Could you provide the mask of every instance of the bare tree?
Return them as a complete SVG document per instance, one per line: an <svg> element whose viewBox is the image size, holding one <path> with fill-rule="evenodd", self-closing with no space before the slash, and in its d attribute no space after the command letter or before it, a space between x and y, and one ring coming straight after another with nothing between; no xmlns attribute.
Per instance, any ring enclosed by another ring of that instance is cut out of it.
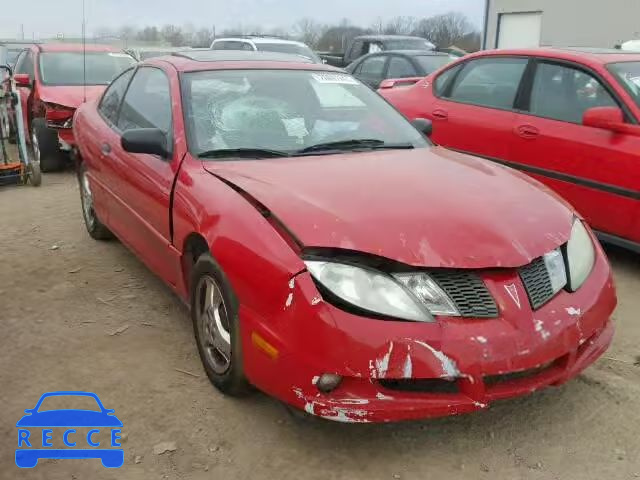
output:
<svg viewBox="0 0 640 480"><path fill-rule="evenodd" d="M120 27L118 31L118 36L124 43L125 48L129 44L131 40L135 39L137 34L137 28L130 25L125 25Z"/></svg>
<svg viewBox="0 0 640 480"><path fill-rule="evenodd" d="M373 24L371 25L370 30L375 34L383 34L385 29L385 25L384 21L382 17L377 17Z"/></svg>
<svg viewBox="0 0 640 480"><path fill-rule="evenodd" d="M213 31L209 29L203 29L205 28L197 30L192 36L192 39L190 45L193 47L198 47L200 48L209 47L213 41L214 37Z"/></svg>
<svg viewBox="0 0 640 480"><path fill-rule="evenodd" d="M382 33L386 34L403 35L410 35L417 27L418 22L415 17L398 16L391 19L384 25Z"/></svg>
<svg viewBox="0 0 640 480"><path fill-rule="evenodd" d="M159 42L161 38L160 32L156 26L150 26L152 27L147 26L138 32L136 36L137 39L142 41L149 42Z"/></svg>
<svg viewBox="0 0 640 480"><path fill-rule="evenodd" d="M175 25L168 24L162 27L161 34L163 39L167 42L173 46L182 46L186 43L181 28Z"/></svg>
<svg viewBox="0 0 640 480"><path fill-rule="evenodd" d="M295 38L304 43L315 48L323 34L327 31L327 27L309 18L303 18L294 24L292 30Z"/></svg>
<svg viewBox="0 0 640 480"><path fill-rule="evenodd" d="M473 26L464 14L457 12L450 12L450 13L439 15L421 20L413 32L414 35L418 35L427 39L433 43L438 48L446 48L451 46L462 40L466 35L475 31Z"/></svg>

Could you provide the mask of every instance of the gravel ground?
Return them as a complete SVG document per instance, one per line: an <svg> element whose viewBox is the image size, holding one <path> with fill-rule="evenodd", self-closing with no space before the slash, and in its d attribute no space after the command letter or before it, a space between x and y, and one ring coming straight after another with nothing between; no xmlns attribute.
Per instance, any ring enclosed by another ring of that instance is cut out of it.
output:
<svg viewBox="0 0 640 480"><path fill-rule="evenodd" d="M0 196L0 478L79 479L198 479L203 478L276 479L603 479L612 480L640 478L640 367L638 363L640 332L640 256L609 248L618 286L617 333L612 349L595 365L569 384L523 398L497 403L487 411L461 417L388 425L349 425L294 419L280 403L259 393L239 401L223 397L209 383L201 367L185 307L119 242L96 243L87 236L81 219L79 195L73 174L45 174L42 187L2 187ZM32 470L18 470L13 461L18 436L15 424L26 408L32 408L42 393L54 390L95 391L123 422L125 465L120 469L104 469L98 460L43 460ZM163 442L174 442L174 451L154 454L154 447Z"/></svg>

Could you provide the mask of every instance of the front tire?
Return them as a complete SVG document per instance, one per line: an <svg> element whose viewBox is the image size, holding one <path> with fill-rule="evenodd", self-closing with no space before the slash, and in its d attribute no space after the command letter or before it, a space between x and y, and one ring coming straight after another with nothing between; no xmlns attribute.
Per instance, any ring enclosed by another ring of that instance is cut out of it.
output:
<svg viewBox="0 0 640 480"><path fill-rule="evenodd" d="M78 169L78 178L81 201L83 216L87 231L92 238L96 240L108 240L113 238L113 234L99 219L94 209L93 197L92 192L84 163L81 163Z"/></svg>
<svg viewBox="0 0 640 480"><path fill-rule="evenodd" d="M45 118L36 118L32 121L31 144L34 160L40 163L42 172L49 172L61 170L64 166L64 158L62 153L59 148L58 136L57 131L47 128Z"/></svg>
<svg viewBox="0 0 640 480"><path fill-rule="evenodd" d="M226 395L241 396L248 392L249 386L244 374L242 356L240 329L238 314L238 301L224 273L208 252L199 257L193 268L190 281L191 313L195 337L203 367L213 385Z"/></svg>

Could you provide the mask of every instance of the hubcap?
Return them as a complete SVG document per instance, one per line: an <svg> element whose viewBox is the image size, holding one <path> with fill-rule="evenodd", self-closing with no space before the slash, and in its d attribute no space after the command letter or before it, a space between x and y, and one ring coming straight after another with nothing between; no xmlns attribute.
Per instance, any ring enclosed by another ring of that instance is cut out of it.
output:
<svg viewBox="0 0 640 480"><path fill-rule="evenodd" d="M9 119L7 115L3 112L4 113L0 113L1 118L0 119L2 123L2 134L3 138L8 139L10 136L10 132Z"/></svg>
<svg viewBox="0 0 640 480"><path fill-rule="evenodd" d="M86 173L81 173L81 180L80 184L83 213L86 223L89 228L92 228L95 221L93 206L92 194L89 183Z"/></svg>
<svg viewBox="0 0 640 480"><path fill-rule="evenodd" d="M228 314L220 288L214 279L205 275L199 282L197 288L196 311L200 343L208 365L218 374L223 374L229 369L231 361L231 341Z"/></svg>
<svg viewBox="0 0 640 480"><path fill-rule="evenodd" d="M32 147L34 155L34 160L38 162L40 162L41 158L38 140L35 131L32 134Z"/></svg>

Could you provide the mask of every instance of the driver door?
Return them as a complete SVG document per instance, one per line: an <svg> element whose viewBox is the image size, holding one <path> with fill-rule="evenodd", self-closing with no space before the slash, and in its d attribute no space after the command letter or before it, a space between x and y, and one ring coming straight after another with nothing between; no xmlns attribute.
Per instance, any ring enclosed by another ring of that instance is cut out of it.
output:
<svg viewBox="0 0 640 480"><path fill-rule="evenodd" d="M29 143L31 140L31 135L29 125L30 113L33 101L33 95L35 87L35 77L34 56L31 50L23 50L17 58L14 74L28 74L31 80L31 88L23 87L16 87L20 95L20 99L23 115L22 115L25 137Z"/></svg>
<svg viewBox="0 0 640 480"><path fill-rule="evenodd" d="M110 214L110 225L118 235L147 265L151 270L170 283L175 284L177 272L172 262L168 261L171 241L170 224L170 200L173 181L177 172L180 159L175 152L172 158L164 159L156 155L129 153L122 148L120 135L129 129L140 128L158 128L165 132L169 144L173 145L173 124L170 79L160 67L139 67L131 80L123 100L117 122L117 129L120 133L115 141L107 142L101 146L108 169L106 180L113 191L114 200Z"/></svg>

